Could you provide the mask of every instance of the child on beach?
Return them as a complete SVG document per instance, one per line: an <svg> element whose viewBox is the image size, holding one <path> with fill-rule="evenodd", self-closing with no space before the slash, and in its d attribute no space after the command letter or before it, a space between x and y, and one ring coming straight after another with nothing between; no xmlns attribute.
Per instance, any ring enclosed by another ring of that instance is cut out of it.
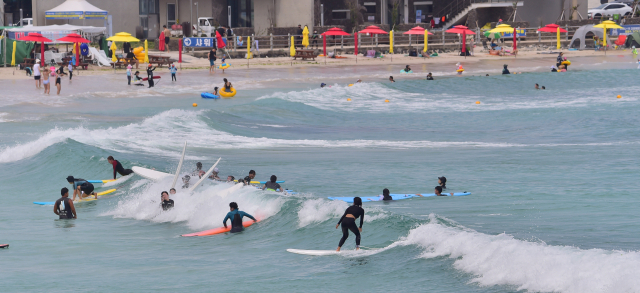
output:
<svg viewBox="0 0 640 293"><path fill-rule="evenodd" d="M141 73L138 71L137 70L134 74L134 84L137 86L143 86L142 79L139 75Z"/></svg>
<svg viewBox="0 0 640 293"><path fill-rule="evenodd" d="M170 70L172 81L177 81L176 77L177 69L175 65L173 63L170 67Z"/></svg>
<svg viewBox="0 0 640 293"><path fill-rule="evenodd" d="M61 90L61 76L65 74L63 73L61 74L56 72L51 75L55 76L55 84L57 88L57 95L59 95ZM60 71L62 71L61 69Z"/></svg>
<svg viewBox="0 0 640 293"><path fill-rule="evenodd" d="M126 73L127 75L128 85L131 85L131 81L132 75L131 71L132 67L133 66L129 65L127 67Z"/></svg>
<svg viewBox="0 0 640 293"><path fill-rule="evenodd" d="M72 75L73 71L73 65L74 64L70 63L68 64L69 78L70 82L72 79L73 73Z"/></svg>
<svg viewBox="0 0 640 293"><path fill-rule="evenodd" d="M50 72L48 68L45 68L43 71L43 80L44 90L44 94L49 94L50 90L49 80Z"/></svg>

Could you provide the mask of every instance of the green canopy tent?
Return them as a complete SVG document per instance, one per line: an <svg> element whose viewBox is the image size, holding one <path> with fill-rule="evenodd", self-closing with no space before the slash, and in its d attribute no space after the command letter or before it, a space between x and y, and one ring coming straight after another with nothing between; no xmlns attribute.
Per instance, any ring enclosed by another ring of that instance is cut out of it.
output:
<svg viewBox="0 0 640 293"><path fill-rule="evenodd" d="M628 35L628 36L625 43L625 47L629 48L633 46L637 47L635 48L640 48L640 33L636 32L635 32L630 35Z"/></svg>
<svg viewBox="0 0 640 293"><path fill-rule="evenodd" d="M10 66L13 52L13 43L16 42L16 64L22 63L25 58L29 58L34 46L34 42L28 42L12 40L7 38L2 38L2 42L0 42L0 65L5 66L5 67Z"/></svg>

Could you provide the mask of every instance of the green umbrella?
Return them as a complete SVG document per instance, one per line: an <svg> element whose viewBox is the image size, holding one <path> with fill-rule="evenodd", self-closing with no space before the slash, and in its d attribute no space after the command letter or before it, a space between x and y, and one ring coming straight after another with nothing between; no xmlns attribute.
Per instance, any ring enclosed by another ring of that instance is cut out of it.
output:
<svg viewBox="0 0 640 293"><path fill-rule="evenodd" d="M502 37L500 33L492 33L489 31L485 31L484 34L485 37L495 39L500 39Z"/></svg>

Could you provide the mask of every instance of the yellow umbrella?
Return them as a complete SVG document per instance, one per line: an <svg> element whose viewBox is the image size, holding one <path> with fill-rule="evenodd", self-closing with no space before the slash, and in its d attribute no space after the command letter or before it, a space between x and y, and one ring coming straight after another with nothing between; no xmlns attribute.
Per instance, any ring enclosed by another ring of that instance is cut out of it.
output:
<svg viewBox="0 0 640 293"><path fill-rule="evenodd" d="M251 44L251 40L249 35L247 38L247 59L250 59L251 51L250 52Z"/></svg>
<svg viewBox="0 0 640 293"><path fill-rule="evenodd" d="M303 33L303 37L302 44L304 47L308 47L309 45L309 31L307 27L308 26L305 26L302 35Z"/></svg>
<svg viewBox="0 0 640 293"><path fill-rule="evenodd" d="M15 66L16 65L15 62L16 56L15 58L16 52L16 41L13 42L13 46L12 57L11 66Z"/></svg>
<svg viewBox="0 0 640 293"><path fill-rule="evenodd" d="M148 50L148 42L149 41L145 40L145 56L143 62L145 63L149 63Z"/></svg>
<svg viewBox="0 0 640 293"><path fill-rule="evenodd" d="M489 31L491 34L496 33L513 33L514 29L514 28L507 24L500 24L495 28Z"/></svg>
<svg viewBox="0 0 640 293"><path fill-rule="evenodd" d="M290 55L291 57L295 56L296 51L295 48L294 38L295 37L291 36L291 40Z"/></svg>
<svg viewBox="0 0 640 293"><path fill-rule="evenodd" d="M127 42L139 42L140 40L134 37L130 34L125 32L120 32L111 37L107 38L108 41Z"/></svg>
<svg viewBox="0 0 640 293"><path fill-rule="evenodd" d="M112 56L111 60L114 62L117 62L116 53L117 48L115 42L116 41L113 41L111 46L110 49L112 52Z"/></svg>
<svg viewBox="0 0 640 293"><path fill-rule="evenodd" d="M428 47L428 32L425 28L424 35L424 47L423 52L425 52L426 54Z"/></svg>
<svg viewBox="0 0 640 293"><path fill-rule="evenodd" d="M389 33L390 43L390 48L389 52L392 54L394 53L393 48L393 31L392 29Z"/></svg>
<svg viewBox="0 0 640 293"><path fill-rule="evenodd" d="M604 35L603 40L603 44L606 49L607 44L606 39L606 30L609 29L620 29L624 28L618 25L614 22L609 20L606 21L603 21L603 22L599 24L594 26L594 27L599 28L603 28Z"/></svg>
<svg viewBox="0 0 640 293"><path fill-rule="evenodd" d="M558 50L561 49L560 34L560 28L558 25L557 32L557 48Z"/></svg>

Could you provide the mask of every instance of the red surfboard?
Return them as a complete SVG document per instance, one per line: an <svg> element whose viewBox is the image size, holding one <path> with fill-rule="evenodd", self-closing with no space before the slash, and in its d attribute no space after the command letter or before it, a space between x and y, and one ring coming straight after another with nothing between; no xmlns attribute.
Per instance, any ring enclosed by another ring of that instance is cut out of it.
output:
<svg viewBox="0 0 640 293"><path fill-rule="evenodd" d="M227 226L227 228L223 227L221 227L209 230L194 233L181 235L181 236L185 237L202 236L209 236L223 233L228 232L231 230L231 226ZM248 220L250 221L244 221L243 223L243 227L247 227L251 226L254 222L253 220Z"/></svg>
<svg viewBox="0 0 640 293"><path fill-rule="evenodd" d="M162 77L158 76L154 76L153 79L159 79ZM148 80L148 77L146 78L141 79L144 81L146 81Z"/></svg>

